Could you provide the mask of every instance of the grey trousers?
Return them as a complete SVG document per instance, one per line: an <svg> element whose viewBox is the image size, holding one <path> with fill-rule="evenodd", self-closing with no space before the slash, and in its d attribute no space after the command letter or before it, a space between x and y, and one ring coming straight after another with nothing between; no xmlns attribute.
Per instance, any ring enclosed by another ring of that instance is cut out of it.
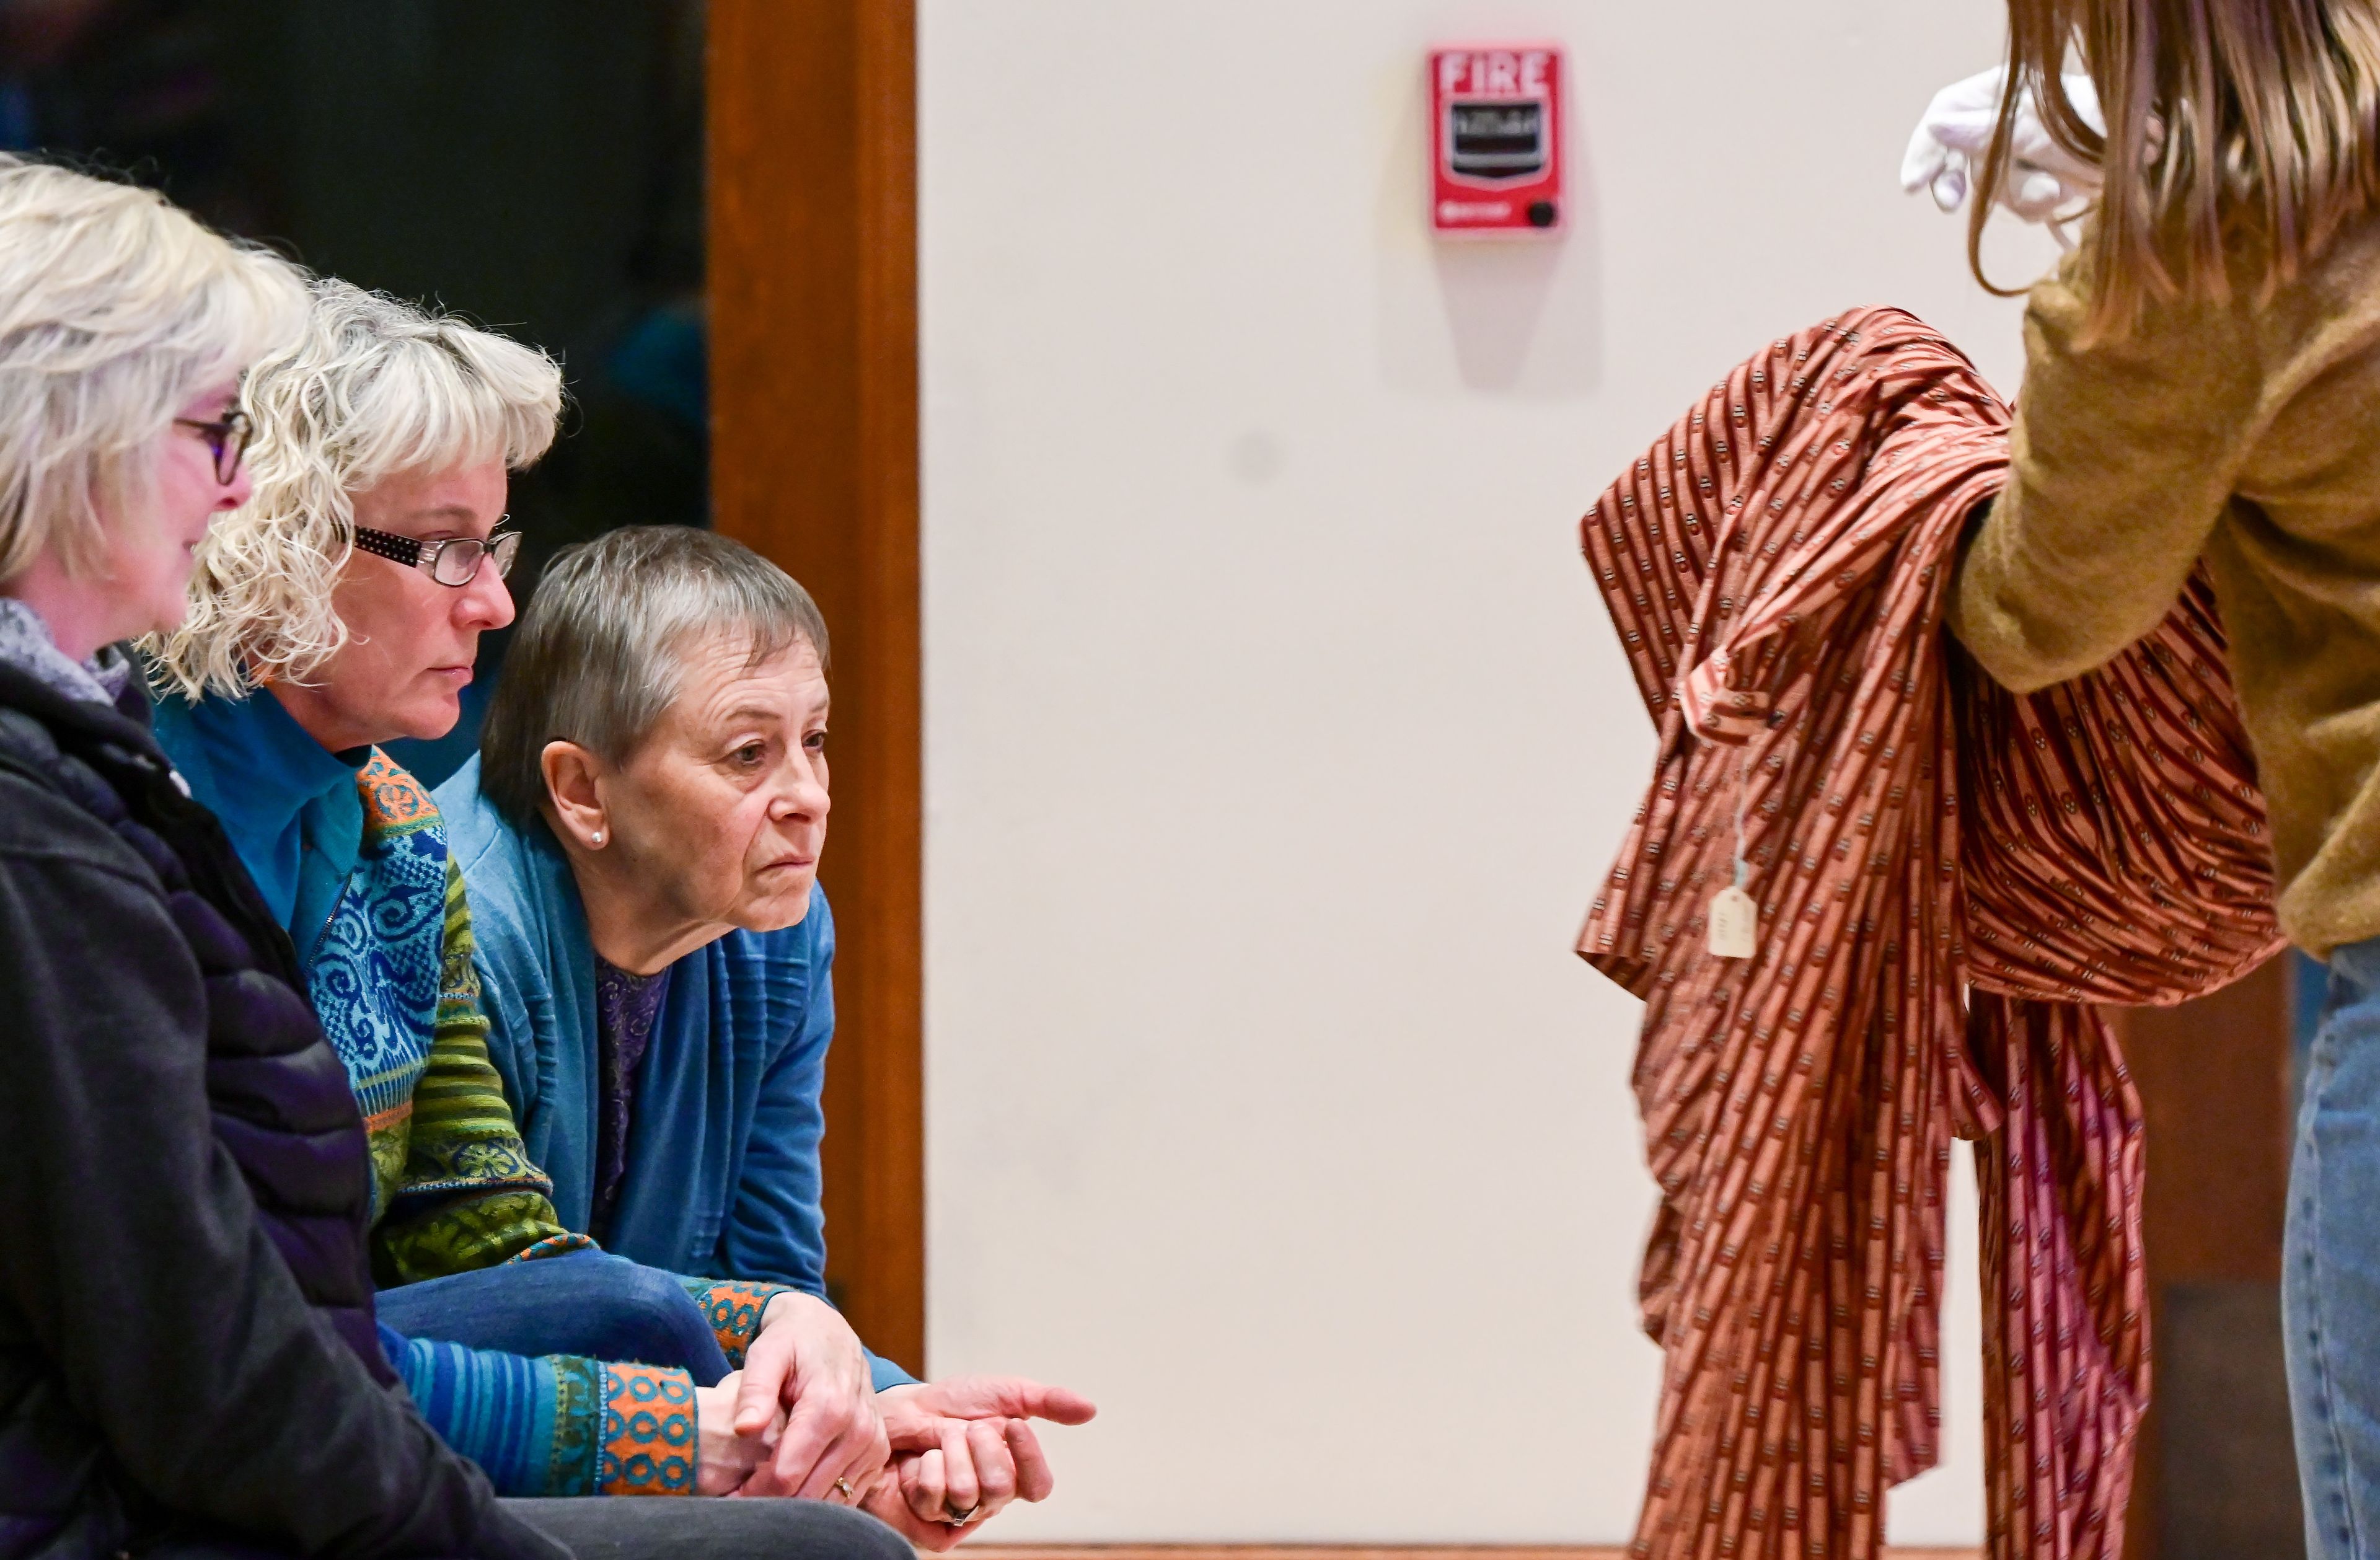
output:
<svg viewBox="0 0 2380 1560"><path fill-rule="evenodd" d="M813 1500L615 1497L572 1499L504 1499L500 1504L511 1513L569 1547L580 1560L914 1560L915 1553L904 1538L873 1517L840 1505Z"/></svg>

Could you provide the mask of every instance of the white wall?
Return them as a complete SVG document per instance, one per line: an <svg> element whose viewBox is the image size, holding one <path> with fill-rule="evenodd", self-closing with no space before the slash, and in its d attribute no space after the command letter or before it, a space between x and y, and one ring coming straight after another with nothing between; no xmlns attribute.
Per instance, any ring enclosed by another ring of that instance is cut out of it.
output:
<svg viewBox="0 0 2380 1560"><path fill-rule="evenodd" d="M1722 371L1772 336L1862 300L1909 305L1959 339L2005 388L2017 380L2016 314L1964 275L1960 226L1895 186L1902 140L1934 88L1996 57L2001 12L1990 0L1721 0L1659 6L1601 0L924 0L920 28L926 526L929 1347L932 1369L1020 1371L1080 1386L1104 1405L1095 1427L1053 1435L1059 1498L1002 1520L1005 1539L1612 1542L1631 1530L1649 1436L1658 1358L1633 1326L1633 1267L1651 1201L1628 1084L1635 1005L1572 957L1570 942L1647 774L1650 728L1575 549L1574 519L1610 477ZM1423 53L1431 43L1549 40L1571 50L1573 230L1557 245L1446 248L1424 230ZM1980 1533L1971 1229L1959 1220L1949 1468L1896 1500L1903 1541L1971 1542Z"/></svg>

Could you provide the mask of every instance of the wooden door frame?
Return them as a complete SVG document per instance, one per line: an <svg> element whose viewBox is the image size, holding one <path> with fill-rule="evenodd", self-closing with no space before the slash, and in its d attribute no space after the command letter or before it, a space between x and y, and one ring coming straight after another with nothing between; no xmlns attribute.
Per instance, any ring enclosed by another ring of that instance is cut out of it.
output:
<svg viewBox="0 0 2380 1560"><path fill-rule="evenodd" d="M714 525L783 566L817 597L832 635L833 823L821 874L835 915L837 1032L828 1066L824 1161L831 1290L872 1349L924 1372L922 941L915 0L710 0L707 40L708 279Z"/></svg>

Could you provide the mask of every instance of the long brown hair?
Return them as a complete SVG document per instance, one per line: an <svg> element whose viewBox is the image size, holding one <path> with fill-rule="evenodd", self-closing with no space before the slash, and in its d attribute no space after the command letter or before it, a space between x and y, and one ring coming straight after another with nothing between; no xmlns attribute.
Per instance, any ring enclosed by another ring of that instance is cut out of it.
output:
<svg viewBox="0 0 2380 1560"><path fill-rule="evenodd" d="M2236 280L2265 290L2292 277L2380 193L2380 0L2010 0L2010 67L1997 127L1970 216L1969 260L1979 281L2006 296L1982 274L1981 232L2008 170L2017 96L2031 86L2051 139L2107 173L2079 256L2091 305L2090 335L2122 335L2148 301L2228 300ZM2061 70L2076 55L2095 86L2107 129L2103 137L2087 124L2062 90ZM2254 250L2237 278L2227 268L2227 254L2244 242Z"/></svg>

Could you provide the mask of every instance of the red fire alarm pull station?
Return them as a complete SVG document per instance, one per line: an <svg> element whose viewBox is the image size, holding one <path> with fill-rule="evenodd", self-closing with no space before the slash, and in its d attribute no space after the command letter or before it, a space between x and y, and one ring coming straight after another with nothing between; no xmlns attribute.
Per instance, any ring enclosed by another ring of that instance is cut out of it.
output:
<svg viewBox="0 0 2380 1560"><path fill-rule="evenodd" d="M1561 52L1552 46L1451 49L1433 50L1429 61L1433 155L1432 227L1442 235L1522 235L1556 233L1563 226L1561 135Z"/></svg>

